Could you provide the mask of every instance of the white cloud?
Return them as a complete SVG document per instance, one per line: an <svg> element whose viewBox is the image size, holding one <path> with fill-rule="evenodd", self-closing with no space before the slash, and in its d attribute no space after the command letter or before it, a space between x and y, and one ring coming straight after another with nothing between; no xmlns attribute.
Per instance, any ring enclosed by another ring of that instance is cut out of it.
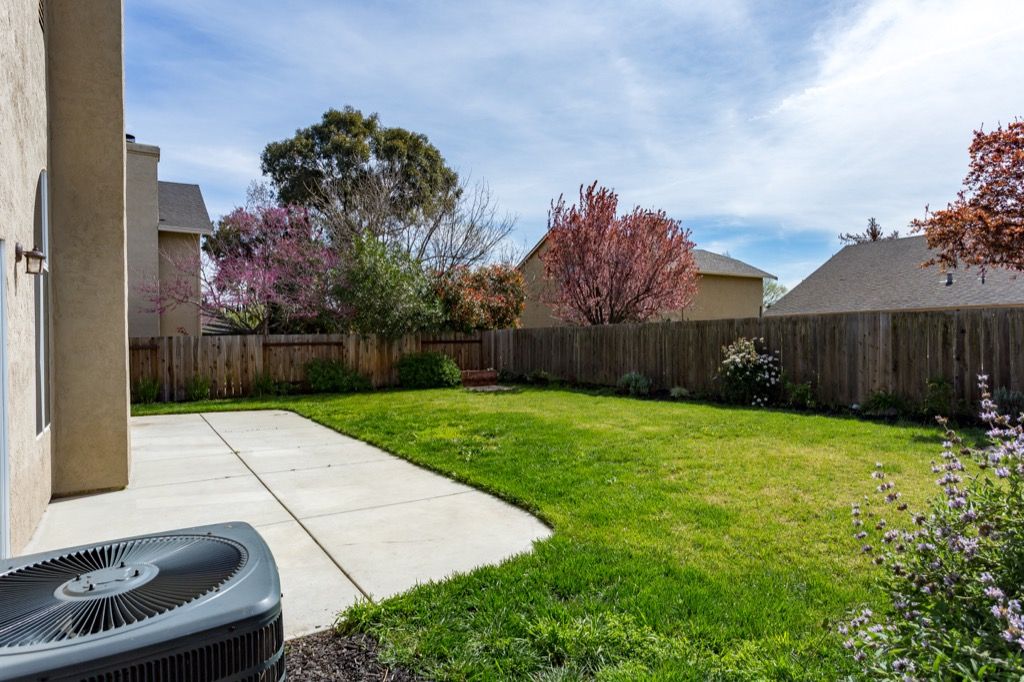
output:
<svg viewBox="0 0 1024 682"><path fill-rule="evenodd" d="M202 183L216 213L241 201L263 145L316 120L326 107L349 104L381 114L384 123L427 133L457 169L487 180L504 207L521 216L520 238L530 243L542 232L549 199L596 178L619 189L623 202L659 206L685 221L714 215L716 230L708 244L740 244L747 252L798 231L816 233L814 253L794 252L775 268L795 278L828 255L821 236L860 229L869 215L893 229L952 197L965 171L971 129L1024 115L1024 3L1019 0L876 0L839 11L814 0L785 6L747 2L480 2L461 6L433 3L250 2L244 5L212 0L156 0L128 11L129 121L142 140L163 146L163 173Z"/></svg>

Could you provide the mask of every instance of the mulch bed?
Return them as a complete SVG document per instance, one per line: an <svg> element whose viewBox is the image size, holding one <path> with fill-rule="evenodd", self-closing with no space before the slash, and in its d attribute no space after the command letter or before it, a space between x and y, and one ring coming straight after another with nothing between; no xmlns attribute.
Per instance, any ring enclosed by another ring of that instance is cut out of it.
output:
<svg viewBox="0 0 1024 682"><path fill-rule="evenodd" d="M391 668L380 663L378 659L378 649L376 641L367 635L339 636L330 631L326 631L286 641L285 650L287 678L291 682L319 682L334 681L357 682L424 682L419 678L402 669Z"/></svg>

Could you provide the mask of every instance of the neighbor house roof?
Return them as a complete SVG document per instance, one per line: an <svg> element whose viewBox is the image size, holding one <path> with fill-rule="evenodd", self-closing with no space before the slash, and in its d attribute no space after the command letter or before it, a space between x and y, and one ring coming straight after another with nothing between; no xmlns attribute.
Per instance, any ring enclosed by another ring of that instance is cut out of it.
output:
<svg viewBox="0 0 1024 682"><path fill-rule="evenodd" d="M701 249L694 249L693 253L700 273L704 275L717 275L763 279L767 278L776 279L775 275L759 269L739 260L723 255Z"/></svg>
<svg viewBox="0 0 1024 682"><path fill-rule="evenodd" d="M159 230L211 234L213 228L199 185L192 184L158 181Z"/></svg>
<svg viewBox="0 0 1024 682"><path fill-rule="evenodd" d="M766 278L777 279L775 275L759 269L739 260L702 249L694 249L693 254L700 274L762 279ZM520 268L538 252L547 240L547 233L541 239L527 254L519 264Z"/></svg>
<svg viewBox="0 0 1024 682"><path fill-rule="evenodd" d="M938 266L922 268L922 264L935 254L928 249L924 235L906 238L884 240L846 246L772 306L765 311L765 316L906 310L922 310L1019 305L1024 306L1024 275L1017 276L1005 270L989 269L982 284L978 269L948 271L952 276L952 284L947 286L947 273Z"/></svg>

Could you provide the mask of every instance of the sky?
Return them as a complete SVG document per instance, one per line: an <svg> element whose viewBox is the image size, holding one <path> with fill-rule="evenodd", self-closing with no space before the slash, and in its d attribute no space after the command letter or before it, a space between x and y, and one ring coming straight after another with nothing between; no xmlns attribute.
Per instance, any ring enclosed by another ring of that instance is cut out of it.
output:
<svg viewBox="0 0 1024 682"><path fill-rule="evenodd" d="M993 127L1024 115L1024 0L868 0L861 2L704 0L605 2L600 0L431 2L309 0L126 0L126 127L141 142L161 146L160 179L200 184L214 219L244 202L247 185L261 178L259 157L263 147L317 121L326 109L348 106L379 114L382 124L425 133L459 174L487 182L502 208L517 216L515 244L530 247L544 234L550 201L561 194L575 199L580 185L596 180L617 190L623 211L635 205L664 210L691 230L698 247L731 255L770 272L791 288L841 247L837 233L862 230L870 217L905 234L909 221L953 199L966 172L972 129Z"/></svg>

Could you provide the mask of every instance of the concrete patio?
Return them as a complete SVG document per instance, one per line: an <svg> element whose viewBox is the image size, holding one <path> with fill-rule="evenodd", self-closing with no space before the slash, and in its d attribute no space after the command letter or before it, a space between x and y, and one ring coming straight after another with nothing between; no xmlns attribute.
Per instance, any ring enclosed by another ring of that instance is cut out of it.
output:
<svg viewBox="0 0 1024 682"><path fill-rule="evenodd" d="M133 418L131 424L133 462L130 486L122 491L52 501L25 553L209 523L244 520L257 528L273 550L281 574L287 637L293 637L330 626L338 612L362 598L378 600L404 591L422 582L439 579L530 550L534 541L548 537L551 531L531 515L489 495L420 468L369 445L285 411L211 413Z"/></svg>

